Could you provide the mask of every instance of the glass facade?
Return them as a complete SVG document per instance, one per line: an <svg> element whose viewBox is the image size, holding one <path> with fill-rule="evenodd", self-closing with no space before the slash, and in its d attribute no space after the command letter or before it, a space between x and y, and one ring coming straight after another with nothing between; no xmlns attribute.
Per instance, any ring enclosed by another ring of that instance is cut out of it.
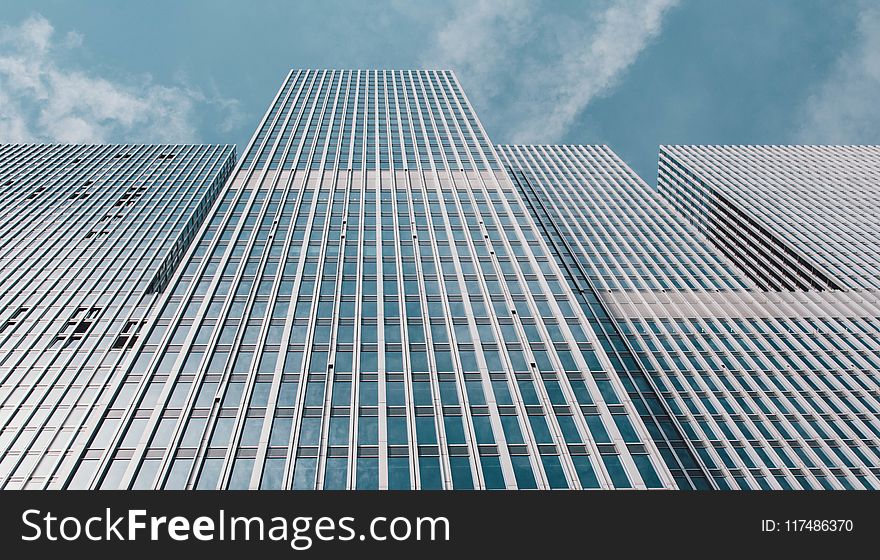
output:
<svg viewBox="0 0 880 560"><path fill-rule="evenodd" d="M271 489L819 489L880 488L880 341L871 209L872 152L856 148L839 158L836 149L662 147L659 190L650 188L606 146L493 146L452 71L291 70L234 169L232 148L216 146L0 146L0 189L14 201L0 212L3 306L0 317L0 483L4 488ZM831 185L842 199L820 211ZM812 222L797 219L808 205Z"/></svg>
<svg viewBox="0 0 880 560"><path fill-rule="evenodd" d="M841 489L878 487L878 366L880 357L876 298L835 291L767 290L724 256L723 241L696 231L665 197L645 184L604 146L501 146L499 150L512 176L519 176L538 214L553 225L557 259L575 271L569 278L584 307L596 309L594 323L603 324L602 311L610 315L615 330L634 353L639 367L622 359L624 370L633 371L626 386L644 418L673 475L683 467L692 487L705 487L693 464L697 464L716 489ZM661 161L661 190L685 189L664 174ZM671 198L677 203L698 200L700 195L690 191ZM728 237L732 231L721 229L717 234ZM679 474L678 487L688 488ZM778 163L775 173L787 174ZM667 440L674 453L665 452Z"/></svg>
<svg viewBox="0 0 880 560"><path fill-rule="evenodd" d="M660 153L659 186L681 212L764 290L880 290L880 224L877 185L880 180L880 146L663 146Z"/></svg>
<svg viewBox="0 0 880 560"><path fill-rule="evenodd" d="M122 369L144 331L151 310L233 168L236 153L233 146L190 145L92 146L58 145L0 145L0 193L4 202L0 215L0 488L40 488L61 486L77 466L83 446L94 436L93 428L124 377Z"/></svg>
<svg viewBox="0 0 880 560"><path fill-rule="evenodd" d="M475 170L498 169L498 162L487 136L452 71L313 70L291 70L244 156L243 169L332 170L444 169Z"/></svg>
<svg viewBox="0 0 880 560"><path fill-rule="evenodd" d="M440 489L503 488L674 488L674 484L601 344L597 340L528 210L504 171L452 72L292 71L195 241L194 249L157 306L156 321L140 342L122 390L96 431L112 435L90 442L68 487L131 488L401 488Z"/></svg>

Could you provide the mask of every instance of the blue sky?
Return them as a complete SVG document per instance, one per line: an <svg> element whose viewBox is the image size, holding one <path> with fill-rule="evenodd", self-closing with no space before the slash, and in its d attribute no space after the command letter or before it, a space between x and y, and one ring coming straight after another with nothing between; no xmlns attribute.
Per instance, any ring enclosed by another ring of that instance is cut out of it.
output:
<svg viewBox="0 0 880 560"><path fill-rule="evenodd" d="M125 142L230 142L243 148L289 67L383 68L448 67L455 69L494 142L606 143L619 153L649 184L655 184L657 145L667 143L879 143L880 135L880 3L867 0L583 0L569 3L558 0L404 1L193 1L153 0L149 2L4 0L0 20L0 141Z"/></svg>

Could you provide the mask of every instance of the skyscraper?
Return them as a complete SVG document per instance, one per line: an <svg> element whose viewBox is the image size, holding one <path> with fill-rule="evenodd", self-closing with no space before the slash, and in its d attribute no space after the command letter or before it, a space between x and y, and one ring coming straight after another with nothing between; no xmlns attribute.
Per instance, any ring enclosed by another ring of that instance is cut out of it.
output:
<svg viewBox="0 0 880 560"><path fill-rule="evenodd" d="M99 305L84 287L70 289L90 301L43 323L63 348L70 332L97 345L102 352L70 351L95 382L40 377L32 362L52 360L23 350L18 339L0 348L4 429L0 434L0 482L4 487L222 489L421 489L636 488L667 489L880 488L878 303L876 296L876 192L871 186L877 158L870 148L663 147L659 189L650 188L606 146L493 146L453 72L294 70L288 74L227 181L229 149L209 188L201 183L175 221L148 231L167 240L161 251L124 254L144 282L131 292L137 312L107 324L88 313L113 309L130 284L111 283ZM76 417L74 442L58 448L18 418L24 413L45 420L52 410L26 401L33 387L50 396L81 391L91 399ZM26 290L0 314L17 334L19 318L36 305ZM20 194L46 201L38 180ZM167 218L168 212L145 204L143 217ZM107 259L122 250L110 227ZM155 150L159 167L170 165L165 148ZM52 174L59 162L51 158L36 167ZM126 154L135 149L115 146L107 154Z"/></svg>
<svg viewBox="0 0 880 560"><path fill-rule="evenodd" d="M841 286L855 280L844 278L862 262L847 255L860 250L868 256L875 248L856 242L861 215L872 216L869 181L859 169L844 171L856 161L834 160L835 148L827 148L812 173L822 175L824 196L834 196L836 176L839 190L863 191L868 201L859 205L839 201L835 217L802 194L815 192L791 149L778 148L775 160L740 157L737 170L755 182L749 186L726 177L724 189L775 215L775 223L762 224L757 212L739 214L722 200L713 198L717 176L702 175L694 160L708 168L729 170L733 154L749 153L750 149L664 148L661 154L660 189L668 199L642 182L608 148L585 146L502 146L500 150L536 212L548 226L558 260L566 264L575 293L579 292L585 311L596 310L597 334L614 324L622 341L611 335L611 346L619 348L625 382L643 417L662 452L667 440L676 455L663 454L672 473L694 460L716 488L878 488L878 456L878 307L874 292L811 291L808 283L772 286L759 282L760 272L726 256L762 251L764 246L758 237L731 239L739 233L724 220L747 219L765 229L803 231L817 223L832 223L852 247L848 252L840 243L824 245L805 233L796 239L830 259L841 253L853 268L833 271ZM769 183L788 200L771 206L749 193ZM703 484L695 468L685 468L693 486ZM808 225L800 218L804 205L816 216ZM679 206L698 226L696 232L677 210ZM871 150L851 149L864 160ZM803 269L821 270L803 258ZM761 271L771 270L772 262L757 264ZM861 183L852 184L851 175L863 177ZM698 154L689 160L678 156L683 153ZM742 247L738 252L727 252L730 245ZM639 367L626 359L634 354ZM688 481L677 478L680 489Z"/></svg>
<svg viewBox="0 0 880 560"><path fill-rule="evenodd" d="M615 314L620 294L630 294L638 301L655 293L709 289L725 289L745 286L744 281L695 234L682 224L659 196L640 180L611 150L603 146L500 146L499 150L521 195L525 199L551 245L554 256L566 272L571 287L619 375L680 488L706 489L712 487L712 476L724 476L719 472L708 472L703 451L688 437L692 425L681 418L675 403L660 397L656 369L644 363L644 355L632 334L642 330Z"/></svg>
<svg viewBox="0 0 880 560"><path fill-rule="evenodd" d="M670 488L676 486L543 238L505 171L453 73L441 71L301 71L290 72L160 304L154 329L140 339L126 386L135 389L110 406L99 430L113 435L90 445L70 486L190 488Z"/></svg>
<svg viewBox="0 0 880 560"><path fill-rule="evenodd" d="M786 440L800 459L791 470L808 475L799 480L800 487L878 487L880 367L880 304L877 297L878 151L877 146L662 146L660 155L659 188L682 214L749 277L755 286L725 311L737 324L732 335L747 343L746 356L757 354L767 361L746 379L762 385L758 427L771 449L782 449ZM782 428L767 434L763 427Z"/></svg>
<svg viewBox="0 0 880 560"><path fill-rule="evenodd" d="M59 486L77 466L83 445L95 435L93 428L122 378L121 368L137 343L151 309L228 176L236 159L233 146L151 145L132 146L0 145L0 191L4 200L0 218L0 488L38 488Z"/></svg>

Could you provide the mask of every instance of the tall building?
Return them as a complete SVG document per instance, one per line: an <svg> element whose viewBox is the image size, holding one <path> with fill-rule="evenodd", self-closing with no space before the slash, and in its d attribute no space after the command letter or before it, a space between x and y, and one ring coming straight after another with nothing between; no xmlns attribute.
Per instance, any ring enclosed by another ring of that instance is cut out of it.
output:
<svg viewBox="0 0 880 560"><path fill-rule="evenodd" d="M876 218L876 186L870 187L868 149L853 148L851 160L833 158L837 148L801 148L800 159L792 148L763 149L766 157L748 162L749 149L662 148L659 188L668 198L647 186L607 148L590 146L502 146L499 151L551 238L556 258L563 264L587 314L594 311L594 332L610 332L611 346L619 350L622 378L673 474L683 469L689 480L677 476L678 488L704 487L697 466L717 489L880 488L879 405L880 392L880 324L876 293L866 289L856 292L796 285L769 286L759 279L779 261L756 262L764 246L759 236L731 239L740 233L727 220L749 219L764 230L790 231L783 238L829 260L842 258L835 270L801 256L804 270L832 270L838 285L870 281L851 278L876 248L858 239L864 227L866 240L876 234L869 221ZM844 198L861 191L862 204L842 200L827 210L809 198L819 180L822 176L823 196ZM832 224L842 240L830 247L805 232L822 222ZM739 213L714 192L722 189L751 206ZM771 205L750 192L763 188L787 199ZM799 160L811 158L822 163L806 171ZM808 206L813 218L806 224L799 210ZM774 214L775 220L761 218L761 213ZM733 258L748 253L752 261ZM696 229L683 216L691 217Z"/></svg>
<svg viewBox="0 0 880 560"><path fill-rule="evenodd" d="M359 71L299 70L288 75L156 310L155 326L139 340L122 392L106 413L96 438L84 451L77 473L61 486L113 488L460 488L675 488L674 481L530 213L504 169L453 73L442 71Z"/></svg>
<svg viewBox="0 0 880 560"><path fill-rule="evenodd" d="M76 468L84 445L93 438L95 426L123 377L122 367L140 338L151 309L234 166L235 147L200 145L105 145L0 145L0 195L4 201L0 216L0 488L32 488L59 487Z"/></svg>
<svg viewBox="0 0 880 560"><path fill-rule="evenodd" d="M877 488L880 469L880 308L877 289L880 284L877 253L880 168L880 149L875 146L662 146L660 156L659 187L676 208L756 285L724 312L736 321L732 336L742 341L747 357L757 357L755 371L745 379L759 386L758 418L764 446L777 450L792 447L802 460L793 459L795 472L810 474L799 481L799 487L848 488ZM747 393L732 409L739 414L754 408ZM776 427L768 436L763 427Z"/></svg>
<svg viewBox="0 0 880 560"><path fill-rule="evenodd" d="M880 488L880 307L877 300L877 154L872 147L662 147L658 190L649 187L606 146L493 146L453 72L294 70L288 74L234 169L224 147L4 147L0 161L0 186L43 212L0 242L48 253L48 262L0 247L4 290L21 294L4 302L0 336L0 484L7 488L384 489L719 489ZM42 177L22 184L24 170L65 177L87 170L133 169L135 160L158 169L153 185L116 179L94 184L71 178L56 193ZM75 278L66 294L80 302L43 319L52 289L25 285L22 276L57 280ZM52 238L84 250L98 241L105 252L63 254L26 235L35 227L53 227ZM100 200L124 208L106 227L79 215ZM206 171L188 184L171 173L185 152ZM22 223L21 213L9 207L0 223ZM94 159L75 161L62 154L79 151ZM109 272L129 274L126 281L103 280ZM55 366L58 355L75 365Z"/></svg>
<svg viewBox="0 0 880 560"><path fill-rule="evenodd" d="M679 408L659 392L656 368L644 363L644 354L633 335L647 327L629 323L615 313L617 303L627 296L640 301L657 293L745 288L746 282L696 234L683 224L656 193L646 185L606 146L500 146L499 150L510 174L550 243L554 256L563 268L574 293L627 390L680 489L707 489L713 487L712 477L725 477L724 471L709 470L705 451L690 436L692 425L680 417Z"/></svg>

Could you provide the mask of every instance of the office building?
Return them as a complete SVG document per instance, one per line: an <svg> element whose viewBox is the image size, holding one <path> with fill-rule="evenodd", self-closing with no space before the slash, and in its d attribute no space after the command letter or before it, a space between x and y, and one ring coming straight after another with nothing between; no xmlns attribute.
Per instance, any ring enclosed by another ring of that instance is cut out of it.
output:
<svg viewBox="0 0 880 560"><path fill-rule="evenodd" d="M727 245L738 245L748 252L758 239L728 241L734 230L720 226L710 233L704 224L719 224L732 213L725 204L716 200L711 209L700 207L715 181L689 166L677 171L668 162L677 152L711 154L712 148L665 148L661 155L660 189L667 197L647 186L607 148L596 146L501 146L500 151L551 237L557 258L571 271L570 280L587 313L595 309L594 332L611 332L611 347L619 350L622 378L672 472L683 469L688 479L677 478L679 488L704 487L699 471L717 488L763 489L814 488L878 488L878 455L878 311L876 295L870 292L811 291L795 286L766 287L751 268L728 256ZM801 191L811 191L795 179L802 170L790 161L765 159L754 166L765 185L771 176L788 177L787 204L783 207L763 205L779 217L774 227L798 229L805 226L796 216ZM827 153L820 171L826 178L825 193L834 191L827 178L848 173L839 169L855 163L844 161L830 167ZM863 221L852 215L852 224L838 210L837 230L853 230ZM726 189L752 201L748 189L729 179ZM701 160L707 166L726 169L730 162L723 156ZM844 178L841 187L859 189L870 195L867 180L857 187ZM813 251L827 255L834 253L813 240ZM868 206L849 205L870 216ZM683 215L692 216L699 227L692 227ZM862 245L849 238L854 253ZM862 250L867 255L874 248L867 244Z"/></svg>
<svg viewBox="0 0 880 560"><path fill-rule="evenodd" d="M675 485L534 222L507 175L453 73L437 71L302 71L289 74L156 310L155 327L140 340L120 399L109 407L98 433L113 433L90 444L69 486L159 488L671 488Z"/></svg>
<svg viewBox="0 0 880 560"><path fill-rule="evenodd" d="M94 428L124 376L123 365L136 346L152 308L233 167L235 159L233 146L185 145L0 145L0 190L4 203L0 213L0 488L39 488L60 486L76 468L82 448L94 435Z"/></svg>

